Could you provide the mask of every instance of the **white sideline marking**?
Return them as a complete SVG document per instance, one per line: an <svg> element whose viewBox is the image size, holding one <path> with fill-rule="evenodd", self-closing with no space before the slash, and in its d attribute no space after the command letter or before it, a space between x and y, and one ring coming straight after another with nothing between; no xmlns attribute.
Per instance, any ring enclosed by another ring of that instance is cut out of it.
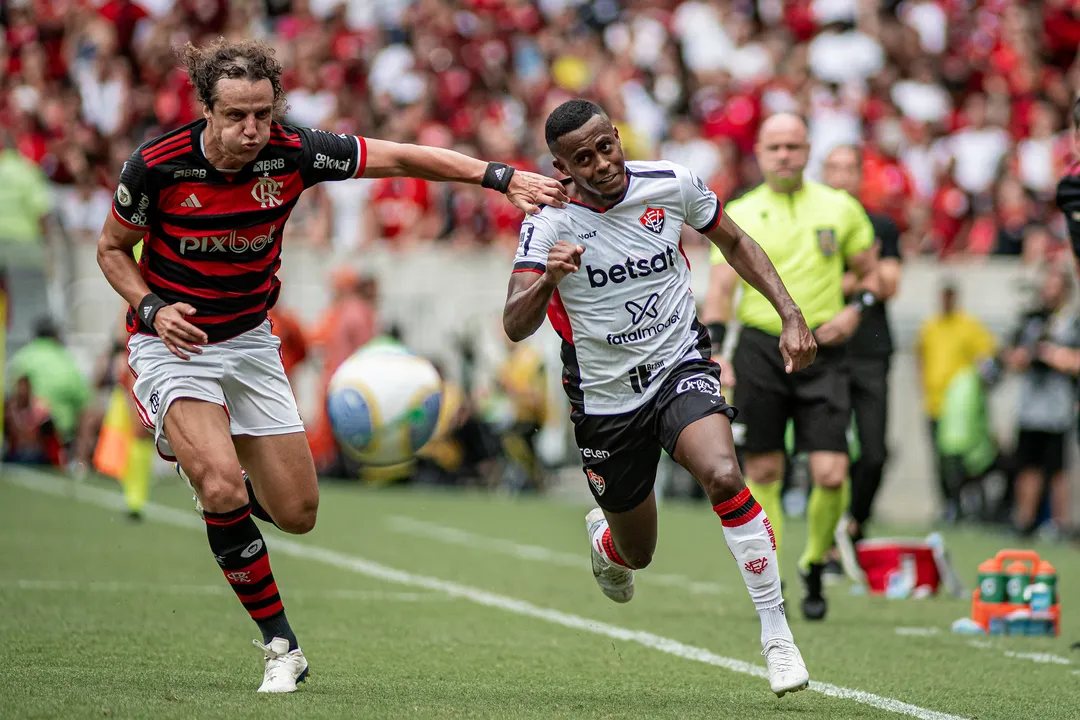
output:
<svg viewBox="0 0 1080 720"><path fill-rule="evenodd" d="M1067 658L1047 653L1019 653L1012 651L1005 651L1005 656L1012 658L1029 660L1033 662L1045 664L1072 665L1071 661Z"/></svg>
<svg viewBox="0 0 1080 720"><path fill-rule="evenodd" d="M925 637L937 635L940 631L940 629L935 627L896 627L894 630L897 635L906 636L912 636Z"/></svg>
<svg viewBox="0 0 1080 720"><path fill-rule="evenodd" d="M1008 658L1026 660L1042 664L1072 665L1072 661L1068 658L1048 653L1020 653L1013 651L1003 651L1004 656ZM983 650L995 649L993 643L987 641L973 640L969 640L967 645ZM1080 671L1074 671L1074 674L1080 674Z"/></svg>
<svg viewBox="0 0 1080 720"><path fill-rule="evenodd" d="M390 582L428 589L483 605L542 620L561 626L638 644L679 658L696 661L759 678L767 678L766 670L760 666L715 654L710 651L647 632L632 630L537 606L524 601L436 578L413 574L332 550L275 536L266 539L274 552L310 560L317 560L329 565ZM108 509L121 510L125 505L119 493L83 485L77 486L47 475L34 473L34 479L8 474L6 479L14 485L55 496L66 497ZM965 720L960 716L943 713L867 692L811 680L809 689L828 696L851 700L887 711L924 720ZM175 526L203 530L204 524L190 511L185 512L148 502L144 509L147 518Z"/></svg>
<svg viewBox="0 0 1080 720"><path fill-rule="evenodd" d="M431 538L461 546L503 554L527 560L538 561L560 566L589 570L591 566L588 556L556 551L545 547L518 543L508 540L481 535L457 528L442 525L406 516L390 516L387 520L387 527L396 532ZM696 594L726 594L729 589L717 583L693 581L685 575L658 573L647 570L638 574L639 581L685 589Z"/></svg>
<svg viewBox="0 0 1080 720"><path fill-rule="evenodd" d="M198 585L155 584L121 581L97 581L83 582L67 580L27 579L0 579L0 590L11 589L31 591L122 593L139 592L172 595L209 595L234 596L232 589L227 584ZM440 601L450 599L440 593L390 592L374 590L354 590L342 589L326 591L290 591L287 599L330 599L354 601L391 601L395 602Z"/></svg>

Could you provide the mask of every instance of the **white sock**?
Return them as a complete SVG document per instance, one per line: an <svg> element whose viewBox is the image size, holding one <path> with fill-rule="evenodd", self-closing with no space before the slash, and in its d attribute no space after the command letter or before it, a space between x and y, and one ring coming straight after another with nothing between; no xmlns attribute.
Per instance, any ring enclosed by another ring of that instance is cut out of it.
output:
<svg viewBox="0 0 1080 720"><path fill-rule="evenodd" d="M597 549L604 557L612 563L621 566L628 567L618 554L611 537L610 530L608 523L605 519L594 528L590 537L593 547Z"/></svg>
<svg viewBox="0 0 1080 720"><path fill-rule="evenodd" d="M762 625L761 639L763 646L768 640L778 638L793 641L787 622L783 604L773 530L766 515L747 488L736 496L714 507L715 511L721 520L727 544L739 567L751 598L759 614Z"/></svg>

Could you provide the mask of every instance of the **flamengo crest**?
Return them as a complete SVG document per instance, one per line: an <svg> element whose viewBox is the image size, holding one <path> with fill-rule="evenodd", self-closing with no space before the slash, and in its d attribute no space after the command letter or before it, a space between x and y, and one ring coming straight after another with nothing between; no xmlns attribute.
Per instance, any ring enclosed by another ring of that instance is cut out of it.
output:
<svg viewBox="0 0 1080 720"><path fill-rule="evenodd" d="M259 203L261 208L265 209L280 206L282 202L280 195L284 184L271 177L263 177L258 179L251 192L252 197Z"/></svg>
<svg viewBox="0 0 1080 720"><path fill-rule="evenodd" d="M657 234L662 234L665 220L665 211L661 208L646 207L645 211L639 218L640 223L647 229Z"/></svg>

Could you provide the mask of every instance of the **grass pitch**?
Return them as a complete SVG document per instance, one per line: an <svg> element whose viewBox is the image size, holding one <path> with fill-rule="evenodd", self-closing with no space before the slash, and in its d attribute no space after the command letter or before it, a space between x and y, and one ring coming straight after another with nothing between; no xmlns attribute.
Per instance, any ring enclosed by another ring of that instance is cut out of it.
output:
<svg viewBox="0 0 1080 720"><path fill-rule="evenodd" d="M793 631L820 690L776 699L763 679L746 673L763 671L757 618L710 507L669 503L660 509L660 543L653 566L640 574L635 600L622 607L601 596L589 572L583 518L586 508L562 502L461 493L324 486L319 525L311 535L292 539L264 527L282 597L312 668L312 679L291 697L258 696L262 655L249 643L257 634L208 553L201 523L179 481L158 484L147 521L134 525L122 515L114 483L97 480L77 490L65 479L7 467L0 484L0 632L7 664L0 680L0 718L386 718L423 717L548 718L788 718L800 720L895 717L1065 720L1080 717L1080 702L1068 691L1080 678L1080 653L1068 649L1080 636L1079 553L1067 546L1036 546L1058 569L1065 627L1061 638L970 638L950 634L949 624L969 612L969 602L940 598L899 601L852 596L846 584L829 588L830 612L826 622L809 625L799 617L794 567L806 526L788 521L783 560ZM1011 542L979 530L946 532L947 544L965 581L973 585L976 564Z"/></svg>

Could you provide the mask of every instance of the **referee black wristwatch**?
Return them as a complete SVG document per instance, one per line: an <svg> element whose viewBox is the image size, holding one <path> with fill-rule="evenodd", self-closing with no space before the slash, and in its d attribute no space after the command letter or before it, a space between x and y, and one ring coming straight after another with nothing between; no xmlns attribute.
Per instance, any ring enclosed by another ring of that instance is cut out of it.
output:
<svg viewBox="0 0 1080 720"><path fill-rule="evenodd" d="M868 290L866 290L857 295L853 300L851 304L861 313L870 308L876 305L879 301L875 295Z"/></svg>

